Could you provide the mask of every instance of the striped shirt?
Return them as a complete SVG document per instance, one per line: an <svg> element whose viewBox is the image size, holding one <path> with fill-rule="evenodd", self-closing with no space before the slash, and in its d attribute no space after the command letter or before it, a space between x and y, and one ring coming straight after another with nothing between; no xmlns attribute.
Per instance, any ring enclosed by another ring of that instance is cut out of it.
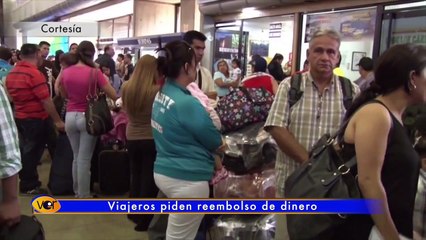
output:
<svg viewBox="0 0 426 240"><path fill-rule="evenodd" d="M46 119L48 115L43 106L42 101L48 99L50 96L49 90L45 79L41 72L37 68L36 66L24 61L19 61L16 65L9 73L6 78L6 84L7 90L14 103L15 109L15 117L18 119L27 119L31 118L36 119Z"/></svg>
<svg viewBox="0 0 426 240"><path fill-rule="evenodd" d="M343 97L342 88L338 76L334 75L330 85L325 90L321 95L312 77L309 72L302 73L300 90L304 92L300 100L289 109L288 100L288 94L290 87L290 78L285 79L279 86L275 99L268 116L265 126L270 126L285 127L294 135L296 139L303 147L309 151L319 138L326 133L333 133L337 131L346 111L343 104ZM277 195L284 198L284 185L285 181L300 164L286 155L282 151L278 151L276 162ZM352 83L352 88L354 95L359 94L359 87Z"/></svg>
<svg viewBox="0 0 426 240"><path fill-rule="evenodd" d="M0 116L2 116L0 119L0 179L8 178L18 173L21 169L21 157L19 147L18 133L17 131L9 101L5 92L3 86L0 85Z"/></svg>

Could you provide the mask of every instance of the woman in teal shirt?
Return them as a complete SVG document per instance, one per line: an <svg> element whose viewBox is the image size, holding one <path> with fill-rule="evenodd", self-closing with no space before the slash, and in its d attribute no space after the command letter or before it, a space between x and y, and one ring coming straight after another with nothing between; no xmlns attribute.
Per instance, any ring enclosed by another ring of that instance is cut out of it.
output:
<svg viewBox="0 0 426 240"><path fill-rule="evenodd" d="M213 176L214 163L213 152L223 149L221 135L214 125L207 112L198 100L191 95L185 87L196 79L195 52L186 42L176 41L166 45L160 52L164 57L159 58L159 66L166 77L166 82L154 99L151 123L154 138L157 150L157 155L154 167L154 179L160 190L169 198L209 198L208 182ZM166 233L167 239L194 239L203 216L204 215L170 214Z"/></svg>

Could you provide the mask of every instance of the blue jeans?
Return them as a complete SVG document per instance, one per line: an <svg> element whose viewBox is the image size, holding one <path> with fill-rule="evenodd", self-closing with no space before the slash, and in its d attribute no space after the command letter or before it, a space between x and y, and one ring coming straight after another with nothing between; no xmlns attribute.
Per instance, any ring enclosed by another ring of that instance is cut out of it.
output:
<svg viewBox="0 0 426 240"><path fill-rule="evenodd" d="M71 145L74 157L73 162L73 167L72 171L73 177L73 187L76 197L81 198L86 198L91 197L90 192L90 175L91 159L96 145L97 137L88 134L86 130L86 122L85 117L83 112L67 112L66 115L65 125L65 129Z"/></svg>
<svg viewBox="0 0 426 240"><path fill-rule="evenodd" d="M43 154L48 134L48 129L51 125L50 124L49 119L16 119L16 123L19 134L22 168L19 174L20 179L19 188L21 192L26 192L34 189L41 186L37 170L37 166Z"/></svg>

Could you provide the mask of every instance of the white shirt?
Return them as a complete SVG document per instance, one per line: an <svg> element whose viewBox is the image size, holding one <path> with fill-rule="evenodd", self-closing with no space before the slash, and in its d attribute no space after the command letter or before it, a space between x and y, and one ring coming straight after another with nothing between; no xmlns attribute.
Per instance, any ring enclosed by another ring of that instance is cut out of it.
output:
<svg viewBox="0 0 426 240"><path fill-rule="evenodd" d="M241 76L241 70L240 68L236 68L232 70L232 74L231 78L234 82L235 81Z"/></svg>
<svg viewBox="0 0 426 240"><path fill-rule="evenodd" d="M206 68L200 65L198 65L197 70L197 76L195 82L198 86L199 84L199 72L201 72L202 79L202 83L201 90L205 93L212 92L216 92L214 82L211 74L209 70Z"/></svg>

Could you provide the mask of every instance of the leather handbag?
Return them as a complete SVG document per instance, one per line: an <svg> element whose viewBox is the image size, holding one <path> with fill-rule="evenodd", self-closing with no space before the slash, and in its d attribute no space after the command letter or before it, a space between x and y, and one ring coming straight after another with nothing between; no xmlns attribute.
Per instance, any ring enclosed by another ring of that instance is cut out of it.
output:
<svg viewBox="0 0 426 240"><path fill-rule="evenodd" d="M347 123L333 136L327 134L322 137L317 142L310 153L310 159L300 167L286 180L284 192L286 198L302 199L321 199L325 198L336 199L345 199L362 198L355 176L351 172L351 168L356 167L356 156L352 156L350 160L346 161L340 156L341 148L341 143L337 140L346 127ZM287 223L290 239L329 239L328 234L332 234L333 230L343 223L348 215L336 214L317 214L313 215L307 214L292 214L287 216Z"/></svg>
<svg viewBox="0 0 426 240"><path fill-rule="evenodd" d="M35 216L31 216L21 215L21 219L19 223L14 226L10 227L2 226L0 229L0 239L5 240L45 240L45 235L44 230L42 225Z"/></svg>
<svg viewBox="0 0 426 240"><path fill-rule="evenodd" d="M217 106L217 112L222 124L223 131L228 132L235 131L253 123L265 121L268 115L269 111L274 99L272 95L266 90L262 88L251 88L239 87L237 88L231 88L230 92L219 100Z"/></svg>
<svg viewBox="0 0 426 240"><path fill-rule="evenodd" d="M108 132L113 129L114 126L110 110L108 106L105 94L97 89L97 82L96 73L95 69L91 69L91 77L89 83L89 89L87 97L87 106L85 114L86 122L86 129L89 134L95 136L99 136Z"/></svg>

